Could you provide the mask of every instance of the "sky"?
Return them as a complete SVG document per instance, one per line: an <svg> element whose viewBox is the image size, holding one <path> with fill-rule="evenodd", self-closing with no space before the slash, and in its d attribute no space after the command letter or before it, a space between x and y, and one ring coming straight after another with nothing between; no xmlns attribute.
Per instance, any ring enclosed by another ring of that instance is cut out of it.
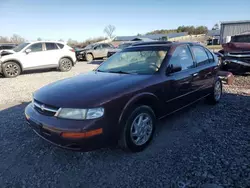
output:
<svg viewBox="0 0 250 188"><path fill-rule="evenodd" d="M147 33L147 32L159 29L174 29L182 25L193 25L195 26L204 25L211 29L215 23L223 21L250 20L250 0L159 0L71 0L0 0L0 36L10 36L14 34L18 34L28 40L35 40L39 37L48 40L57 40L62 39L66 41L70 38L76 40L81 41L90 38L105 36L103 31L106 25L113 24L116 28L114 35L119 36L127 36Z"/></svg>

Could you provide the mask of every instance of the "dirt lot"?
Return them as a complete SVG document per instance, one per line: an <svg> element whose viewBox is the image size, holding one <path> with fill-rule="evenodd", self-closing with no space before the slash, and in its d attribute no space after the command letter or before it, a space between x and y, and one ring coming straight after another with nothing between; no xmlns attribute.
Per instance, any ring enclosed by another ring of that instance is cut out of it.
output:
<svg viewBox="0 0 250 188"><path fill-rule="evenodd" d="M71 72L63 73L54 71L25 74L13 79L0 78L0 122L1 127L0 136L0 187L58 187L62 188L67 187L156 187L205 187L212 183L214 187L250 187L250 76L237 76L234 86L225 86L223 98L219 104L215 106L208 105L203 101L177 114L168 117L159 123L156 136L152 144L143 152L134 154L126 153L117 148L106 149L85 153L66 151L53 146L37 137L26 124L24 117L24 108L31 99L32 93L37 89L47 84L63 78L70 77L94 69L97 65L88 65L84 62L80 62Z"/></svg>

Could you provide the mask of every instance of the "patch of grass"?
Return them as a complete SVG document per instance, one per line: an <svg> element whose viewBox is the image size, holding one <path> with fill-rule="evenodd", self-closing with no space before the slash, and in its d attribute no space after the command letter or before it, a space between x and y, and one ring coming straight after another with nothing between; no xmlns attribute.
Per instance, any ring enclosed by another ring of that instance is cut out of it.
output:
<svg viewBox="0 0 250 188"><path fill-rule="evenodd" d="M205 46L209 49L214 50L218 50L222 49L222 46L220 45L207 45L209 46Z"/></svg>

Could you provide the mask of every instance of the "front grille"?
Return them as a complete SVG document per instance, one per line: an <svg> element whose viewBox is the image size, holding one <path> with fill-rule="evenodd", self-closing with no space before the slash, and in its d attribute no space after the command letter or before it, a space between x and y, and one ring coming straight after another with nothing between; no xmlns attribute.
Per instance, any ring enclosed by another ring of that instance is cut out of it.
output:
<svg viewBox="0 0 250 188"><path fill-rule="evenodd" d="M55 107L50 105L44 104L36 100L35 99L33 103L34 105L34 109L38 112L44 115L49 116L54 116L59 109L60 108Z"/></svg>

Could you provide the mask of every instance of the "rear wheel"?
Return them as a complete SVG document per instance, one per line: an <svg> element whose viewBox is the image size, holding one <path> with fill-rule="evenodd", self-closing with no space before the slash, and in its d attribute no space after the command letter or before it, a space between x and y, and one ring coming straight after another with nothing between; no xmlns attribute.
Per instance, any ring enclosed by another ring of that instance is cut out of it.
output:
<svg viewBox="0 0 250 188"><path fill-rule="evenodd" d="M87 62L90 62L94 60L92 59L94 59L92 54L86 54L85 58Z"/></svg>
<svg viewBox="0 0 250 188"><path fill-rule="evenodd" d="M71 70L73 65L72 61L68 58L62 58L59 62L59 70L63 72L66 72Z"/></svg>
<svg viewBox="0 0 250 188"><path fill-rule="evenodd" d="M150 143L153 137L155 129L156 119L155 115L152 109L148 106L143 105L134 109L131 113L128 118L124 123L125 124L121 136L119 143L120 147L126 150L134 152L138 152L141 151L147 147Z"/></svg>
<svg viewBox="0 0 250 188"><path fill-rule="evenodd" d="M214 85L212 93L208 96L208 101L210 104L214 104L218 103L221 98L222 92L222 83L220 79L217 79Z"/></svg>
<svg viewBox="0 0 250 188"><path fill-rule="evenodd" d="M15 62L10 62L12 61L8 62L4 64L3 65L3 75L8 78L13 78L18 76L18 74L19 76L21 72L21 68L19 64Z"/></svg>

